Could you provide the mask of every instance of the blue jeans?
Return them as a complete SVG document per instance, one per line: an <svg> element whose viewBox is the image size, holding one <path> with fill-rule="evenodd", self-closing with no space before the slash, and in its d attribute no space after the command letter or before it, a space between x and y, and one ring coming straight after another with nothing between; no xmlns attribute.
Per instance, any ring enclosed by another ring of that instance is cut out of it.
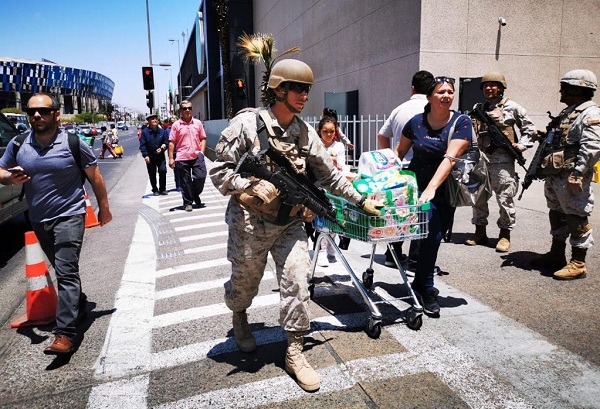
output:
<svg viewBox="0 0 600 409"><path fill-rule="evenodd" d="M84 297L81 290L81 283L79 271L79 260L85 226L85 214L61 217L45 222L32 222L33 229L42 248L54 269L57 281L58 301L56 316L56 325L52 332L57 335L64 335L71 339L77 335L76 328L80 299Z"/></svg>
<svg viewBox="0 0 600 409"><path fill-rule="evenodd" d="M418 291L425 291L432 290L434 286L434 268L436 264L439 248L444 235L448 229L452 226L454 215L456 209L445 202L441 202L434 199L430 204L430 208L428 228L429 228L428 236L420 241L417 266L413 283L413 287Z"/></svg>

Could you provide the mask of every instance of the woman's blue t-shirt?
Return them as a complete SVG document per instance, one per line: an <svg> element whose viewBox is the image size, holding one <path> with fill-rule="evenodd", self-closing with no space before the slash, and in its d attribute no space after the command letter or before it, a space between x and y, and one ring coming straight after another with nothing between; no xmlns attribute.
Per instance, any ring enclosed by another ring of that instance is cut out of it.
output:
<svg viewBox="0 0 600 409"><path fill-rule="evenodd" d="M426 117L426 113L418 114L409 120L403 129L402 134L412 141L413 157L408 168L416 174L418 187L420 191L424 190L431 180L443 159L448 147L448 138L450 130L456 120L456 124L452 139L457 139L470 141L472 136L472 123L470 119L467 115L462 115L458 112L454 112L451 119L442 129L432 129L428 123ZM436 199L438 196L442 189L438 189L436 193Z"/></svg>

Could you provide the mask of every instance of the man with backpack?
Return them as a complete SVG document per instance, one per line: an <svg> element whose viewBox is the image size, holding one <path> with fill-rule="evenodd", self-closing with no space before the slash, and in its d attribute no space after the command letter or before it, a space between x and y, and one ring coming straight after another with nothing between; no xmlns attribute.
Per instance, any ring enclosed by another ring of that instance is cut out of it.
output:
<svg viewBox="0 0 600 409"><path fill-rule="evenodd" d="M25 138L14 137L8 145L0 161L0 184L23 184L26 198L29 208L29 216L33 229L44 252L55 270L58 292L58 302L56 314L56 325L52 331L55 337L51 345L44 349L45 354L55 355L68 354L74 350L78 323L85 317L86 297L82 291L79 270L79 259L85 226L86 205L83 173L92 186L98 202L98 220L101 226L112 220L105 184L93 152L89 146L78 138L71 139L66 132L59 131L60 117L60 105L56 99L44 92L32 95L26 110L33 131Z"/></svg>

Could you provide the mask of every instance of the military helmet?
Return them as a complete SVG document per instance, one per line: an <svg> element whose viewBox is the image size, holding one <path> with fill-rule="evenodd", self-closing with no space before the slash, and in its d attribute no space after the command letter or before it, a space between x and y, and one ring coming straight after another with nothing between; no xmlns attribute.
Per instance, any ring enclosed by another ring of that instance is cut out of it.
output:
<svg viewBox="0 0 600 409"><path fill-rule="evenodd" d="M586 88L589 88L593 90L597 90L597 79L594 73L588 70L582 69L577 69L566 72L561 79L560 82L575 86Z"/></svg>
<svg viewBox="0 0 600 409"><path fill-rule="evenodd" d="M310 67L304 62L294 59L285 59L276 63L271 70L268 83L268 88L274 89L285 82L294 82L312 85L314 81L313 73Z"/></svg>
<svg viewBox="0 0 600 409"><path fill-rule="evenodd" d="M483 84L486 82L495 82L500 83L503 87L505 90L507 87L507 83L505 77L502 73L496 72L488 72L483 75L480 88L483 89Z"/></svg>

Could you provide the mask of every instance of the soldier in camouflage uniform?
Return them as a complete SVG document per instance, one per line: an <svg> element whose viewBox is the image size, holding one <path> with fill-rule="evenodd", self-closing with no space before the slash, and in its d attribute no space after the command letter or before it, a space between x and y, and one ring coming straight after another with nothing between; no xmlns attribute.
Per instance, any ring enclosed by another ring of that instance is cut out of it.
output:
<svg viewBox="0 0 600 409"><path fill-rule="evenodd" d="M514 199L518 191L518 178L515 171L515 159L502 147L489 152L490 138L487 134L485 124L475 121L474 126L478 135L478 144L485 157L492 190L495 194L499 209L499 217L496 223L500 229L499 240L496 246L496 252L508 252L510 248L510 231L515 227L516 215ZM519 152L524 152L531 143L536 134L535 127L522 106L504 96L504 91L507 87L507 83L503 73L485 73L482 79L481 88L486 101L481 108L492 119L511 142L514 149ZM475 234L464 242L468 245L486 245L488 241L486 226L488 222L489 210L487 200L473 206L473 213L472 222L476 228ZM515 127L519 130L520 136L518 139Z"/></svg>
<svg viewBox="0 0 600 409"><path fill-rule="evenodd" d="M545 179L544 190L548 208L552 239L551 251L531 260L531 265L540 268L561 269L554 271L553 278L561 280L568 280L586 277L587 271L585 261L587 250L593 246L592 227L587 219L593 211L594 198L591 186L594 165L600 158L600 106L592 100L597 86L597 78L590 70L576 69L566 73L560 81L560 101L568 106L559 115L558 120L560 131L560 138L553 143L552 155L542 162ZM566 240L569 236L572 249L570 263L565 262Z"/></svg>
<svg viewBox="0 0 600 409"><path fill-rule="evenodd" d="M313 73L309 66L299 60L285 59L274 65L269 76L267 92L271 103L267 109L241 111L222 133L216 148L216 160L209 176L222 194L231 196L226 212L226 221L229 227L227 256L232 264L232 274L225 286L225 303L233 312L233 328L237 347L244 352L253 352L256 348L256 342L247 320L247 311L258 291L270 251L275 263L280 292L280 323L288 335L288 346L286 354L286 371L295 378L300 387L307 391L317 391L321 384L317 374L302 355L304 332L310 329L308 305L309 300L308 279L310 268L308 240L304 227L306 209L294 208L284 225L277 225L276 218L280 203L277 187L265 180L244 178L233 171L244 153L258 154L261 146L257 131L257 113L268 130L269 145L287 158L297 172L306 174L308 168L321 186L372 213L377 214L378 202L364 199L337 170L315 130L298 117L308 98L308 93L313 82Z"/></svg>

